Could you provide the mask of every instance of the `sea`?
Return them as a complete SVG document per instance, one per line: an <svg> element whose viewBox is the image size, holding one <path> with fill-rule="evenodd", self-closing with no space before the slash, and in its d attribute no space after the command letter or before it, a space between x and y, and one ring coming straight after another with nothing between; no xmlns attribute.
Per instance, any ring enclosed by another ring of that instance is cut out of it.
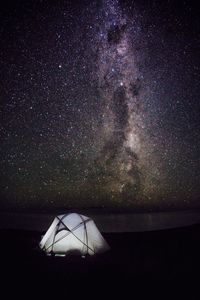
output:
<svg viewBox="0 0 200 300"><path fill-rule="evenodd" d="M177 211L138 213L131 212L119 213L112 212L94 211L86 210L81 213L93 219L98 228L102 232L110 233L135 232L139 232L159 230L182 227L188 226L200 223L200 211L198 210ZM0 212L0 229L14 229L34 231L45 232L53 221L53 220L58 213L44 213L4 212ZM62 214L67 213L67 211L63 211Z"/></svg>

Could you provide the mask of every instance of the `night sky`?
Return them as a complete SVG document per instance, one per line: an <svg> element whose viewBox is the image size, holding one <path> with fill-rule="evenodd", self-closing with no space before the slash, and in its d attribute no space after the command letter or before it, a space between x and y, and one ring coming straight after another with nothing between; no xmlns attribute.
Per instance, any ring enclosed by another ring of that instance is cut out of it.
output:
<svg viewBox="0 0 200 300"><path fill-rule="evenodd" d="M0 185L0 209L46 209L78 207L145 209L163 209L190 208L200 206L200 98L200 9L191 1L130 1L108 0L74 1L17 1L1 1L0 8L0 165L1 170Z"/></svg>

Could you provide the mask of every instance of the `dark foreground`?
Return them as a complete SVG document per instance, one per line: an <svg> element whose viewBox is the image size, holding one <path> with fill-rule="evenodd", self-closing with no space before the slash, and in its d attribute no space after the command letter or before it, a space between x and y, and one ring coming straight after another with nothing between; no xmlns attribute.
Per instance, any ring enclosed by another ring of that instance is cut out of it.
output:
<svg viewBox="0 0 200 300"><path fill-rule="evenodd" d="M40 299L48 299L49 296L56 295L56 297L63 297L69 300L69 295L75 299L92 297L94 300L99 296L105 298L118 296L122 299L156 299L200 299L200 225L194 225L188 227L158 231L134 233L110 233L103 234L105 238L111 247L110 251L104 254L94 257L83 258L75 257L48 257L38 249L38 244L42 233L26 231L12 230L0 230L1 245L0 250L1 286L6 293L5 299L23 296L28 299L32 297Z"/></svg>

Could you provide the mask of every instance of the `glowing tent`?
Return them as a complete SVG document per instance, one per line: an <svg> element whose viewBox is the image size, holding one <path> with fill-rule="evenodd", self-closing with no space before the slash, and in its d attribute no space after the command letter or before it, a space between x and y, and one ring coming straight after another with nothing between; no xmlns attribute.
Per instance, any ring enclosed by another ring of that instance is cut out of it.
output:
<svg viewBox="0 0 200 300"><path fill-rule="evenodd" d="M74 254L84 256L88 254L93 255L98 253L102 253L109 250L109 246L97 228L93 220L86 216L75 213L65 214L56 216L46 233L42 238L40 244L40 248L45 251L49 255L54 254L60 256L64 256L68 254Z"/></svg>

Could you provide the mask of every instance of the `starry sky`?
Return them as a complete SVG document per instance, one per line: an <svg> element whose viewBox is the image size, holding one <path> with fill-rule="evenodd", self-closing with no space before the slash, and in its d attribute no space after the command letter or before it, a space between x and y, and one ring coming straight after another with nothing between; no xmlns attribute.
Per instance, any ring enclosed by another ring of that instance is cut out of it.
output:
<svg viewBox="0 0 200 300"><path fill-rule="evenodd" d="M199 207L200 183L200 57L200 32L199 7L192 1L143 1L98 0L84 1L17 1L2 1L0 12L0 152L0 209L52 209L62 207L108 208L147 209L170 209Z"/></svg>

